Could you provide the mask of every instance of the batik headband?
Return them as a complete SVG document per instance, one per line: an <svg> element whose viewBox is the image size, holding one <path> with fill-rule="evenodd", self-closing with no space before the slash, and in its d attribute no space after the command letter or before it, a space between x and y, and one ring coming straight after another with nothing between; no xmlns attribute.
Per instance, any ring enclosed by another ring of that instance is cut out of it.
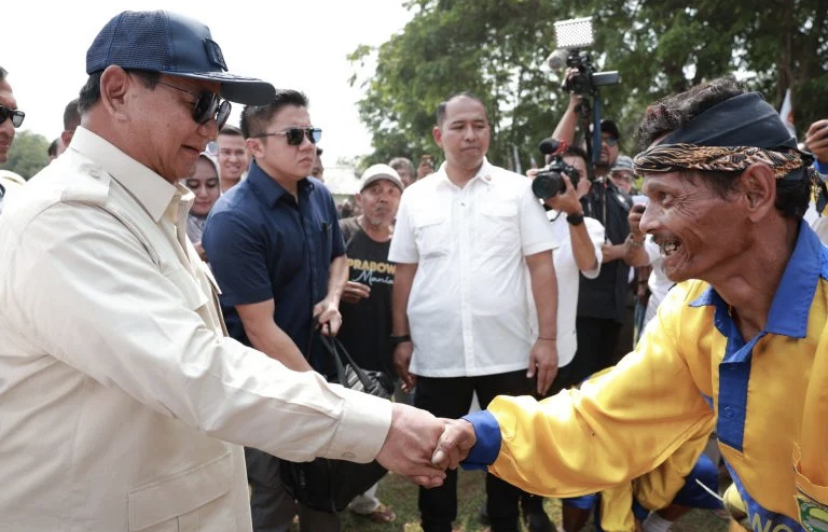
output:
<svg viewBox="0 0 828 532"><path fill-rule="evenodd" d="M742 172L752 164L763 163L771 168L776 179L784 178L796 170L802 169L805 164L802 154L797 150L788 148L778 151L748 146L701 146L690 144L662 144L653 146L635 157L634 164L636 173L655 173L688 170Z"/></svg>

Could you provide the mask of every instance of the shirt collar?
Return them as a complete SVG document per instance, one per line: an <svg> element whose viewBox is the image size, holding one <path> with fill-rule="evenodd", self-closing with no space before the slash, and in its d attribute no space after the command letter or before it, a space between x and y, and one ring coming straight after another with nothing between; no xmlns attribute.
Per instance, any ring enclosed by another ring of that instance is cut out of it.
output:
<svg viewBox="0 0 828 532"><path fill-rule="evenodd" d="M493 171L495 167L491 165L484 156L483 162L480 168L473 178L467 183L470 184L477 181L487 184L485 185L492 185L494 175ZM446 162L443 162L436 173L441 181L453 185L446 172Z"/></svg>
<svg viewBox="0 0 828 532"><path fill-rule="evenodd" d="M247 180L261 193L268 206L274 206L283 196L290 195L286 189L277 182L258 166L257 162L253 161L250 166L247 176ZM301 193L312 190L315 185L309 178L304 178L298 182L298 186L297 190Z"/></svg>
<svg viewBox="0 0 828 532"><path fill-rule="evenodd" d="M183 195L186 188L182 191L176 186L171 184L162 177L126 154L105 139L79 125L76 131L69 148L92 160L100 166L125 188L149 214L157 224L165 213L177 192Z"/></svg>
<svg viewBox="0 0 828 532"><path fill-rule="evenodd" d="M822 243L807 223L800 221L799 233L794 250L787 264L773 299L764 332L798 338L805 338L807 334L808 316L817 286L825 261ZM726 307L725 303L711 286L703 294L691 303L691 307L709 306Z"/></svg>

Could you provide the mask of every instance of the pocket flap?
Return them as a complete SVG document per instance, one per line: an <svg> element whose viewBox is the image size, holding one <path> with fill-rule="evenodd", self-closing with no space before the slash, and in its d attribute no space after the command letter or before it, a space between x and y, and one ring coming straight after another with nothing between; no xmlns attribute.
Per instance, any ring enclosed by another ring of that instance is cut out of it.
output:
<svg viewBox="0 0 828 532"><path fill-rule="evenodd" d="M232 454L228 452L222 456L174 475L130 491L128 495L129 517L129 532L142 530L193 511L229 492L232 480Z"/></svg>

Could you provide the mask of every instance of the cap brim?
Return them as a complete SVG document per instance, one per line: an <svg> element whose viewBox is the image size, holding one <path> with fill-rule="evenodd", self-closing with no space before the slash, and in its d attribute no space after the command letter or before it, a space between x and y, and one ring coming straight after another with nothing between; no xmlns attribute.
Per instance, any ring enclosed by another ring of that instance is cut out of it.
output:
<svg viewBox="0 0 828 532"><path fill-rule="evenodd" d="M240 76L225 72L190 73L166 72L170 75L216 82L221 83L221 96L231 102L249 105L267 105L274 101L276 93L273 85L260 79Z"/></svg>

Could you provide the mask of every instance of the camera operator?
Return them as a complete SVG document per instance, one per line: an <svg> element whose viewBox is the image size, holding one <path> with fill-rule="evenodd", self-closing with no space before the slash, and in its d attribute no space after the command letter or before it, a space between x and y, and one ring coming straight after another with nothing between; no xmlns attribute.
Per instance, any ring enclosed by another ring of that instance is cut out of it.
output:
<svg viewBox="0 0 828 532"><path fill-rule="evenodd" d="M573 371L572 378L579 382L590 375L614 364L619 357L632 349L632 332L621 340L621 332L627 317L626 303L629 290L629 267L623 260L626 249L624 243L629 233L628 215L632 204L630 197L621 191L609 180L608 176L618 157L620 132L616 124L610 120L602 120L601 125L601 146L593 146L596 150L600 149L600 157L595 166L595 179L589 192L581 200L585 215L597 219L605 227L606 241L602 249L602 266L600 274L594 280L581 276L576 324L578 351L576 358L582 361ZM582 96L571 92L569 104L552 137L561 142L572 144L578 122ZM578 75L578 69L570 69L567 76L571 78Z"/></svg>

